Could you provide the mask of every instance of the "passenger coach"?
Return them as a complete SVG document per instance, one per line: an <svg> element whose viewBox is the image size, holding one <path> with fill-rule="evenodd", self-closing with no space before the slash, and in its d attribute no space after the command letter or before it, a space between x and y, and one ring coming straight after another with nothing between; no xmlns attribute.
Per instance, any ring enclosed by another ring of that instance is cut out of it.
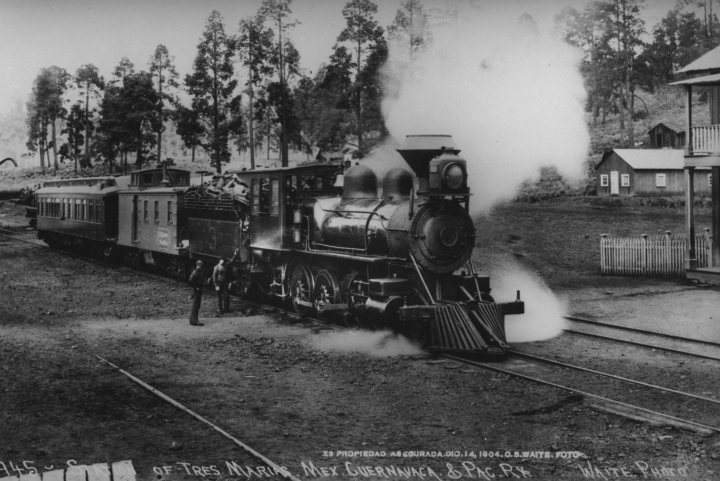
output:
<svg viewBox="0 0 720 481"><path fill-rule="evenodd" d="M92 253L96 254L109 247L118 239L118 194L122 187L115 178L96 177L88 178L48 181L37 193L37 221L38 237L51 246L63 245L86 249Z"/></svg>

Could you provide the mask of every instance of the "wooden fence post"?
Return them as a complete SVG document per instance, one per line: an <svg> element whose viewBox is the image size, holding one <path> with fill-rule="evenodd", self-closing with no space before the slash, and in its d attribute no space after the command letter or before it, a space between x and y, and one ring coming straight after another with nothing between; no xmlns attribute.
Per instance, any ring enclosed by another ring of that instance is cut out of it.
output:
<svg viewBox="0 0 720 481"><path fill-rule="evenodd" d="M641 266L641 272L644 276L649 270L648 259L648 249L647 240L648 234L641 234L642 239Z"/></svg>
<svg viewBox="0 0 720 481"><path fill-rule="evenodd" d="M704 228L703 236L704 240L703 251L703 256L706 258L705 267L715 267L714 262L713 256L711 255L712 237L710 233L710 228Z"/></svg>
<svg viewBox="0 0 720 481"><path fill-rule="evenodd" d="M672 259L671 231L665 231L665 242L666 252L665 261L666 265L664 270L665 276L671 276L674 270L673 268Z"/></svg>
<svg viewBox="0 0 720 481"><path fill-rule="evenodd" d="M608 234L601 234L600 247L601 253L600 251L601 259L601 273L606 275L607 271L607 258L606 254L607 244L607 240Z"/></svg>

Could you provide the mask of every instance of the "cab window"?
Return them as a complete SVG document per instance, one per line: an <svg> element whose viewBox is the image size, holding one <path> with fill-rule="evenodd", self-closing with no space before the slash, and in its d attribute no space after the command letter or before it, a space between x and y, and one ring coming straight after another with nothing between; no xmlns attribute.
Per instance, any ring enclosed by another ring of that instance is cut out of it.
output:
<svg viewBox="0 0 720 481"><path fill-rule="evenodd" d="M259 213L268 213L270 205L270 183L268 178L260 179L260 191Z"/></svg>
<svg viewBox="0 0 720 481"><path fill-rule="evenodd" d="M274 216L278 216L280 211L279 206L279 180L273 177L270 184L270 215Z"/></svg>

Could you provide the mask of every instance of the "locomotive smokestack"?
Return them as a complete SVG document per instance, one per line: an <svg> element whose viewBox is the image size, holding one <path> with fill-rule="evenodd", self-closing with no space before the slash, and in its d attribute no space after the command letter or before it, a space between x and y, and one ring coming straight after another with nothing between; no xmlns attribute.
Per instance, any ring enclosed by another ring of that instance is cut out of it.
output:
<svg viewBox="0 0 720 481"><path fill-rule="evenodd" d="M408 135L402 144L397 150L413 170L420 180L429 178L429 162L436 157L444 153L453 153L455 155L461 151L456 147L451 135Z"/></svg>

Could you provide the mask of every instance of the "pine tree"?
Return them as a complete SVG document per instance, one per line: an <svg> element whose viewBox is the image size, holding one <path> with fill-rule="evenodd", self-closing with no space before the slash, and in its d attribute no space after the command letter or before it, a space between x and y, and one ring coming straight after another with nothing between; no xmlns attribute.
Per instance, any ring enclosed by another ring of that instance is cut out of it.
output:
<svg viewBox="0 0 720 481"><path fill-rule="evenodd" d="M276 100L279 104L278 113L280 124L280 143L281 165L286 168L288 164L288 115L292 110L287 104L292 101L289 96L289 88L288 83L291 77L299 73L299 54L288 39L287 30L297 25L297 21L290 22L286 20L291 13L290 6L291 0L264 0L257 15L272 22L277 32L277 41L273 57L273 61L278 77L278 86L272 89L280 94Z"/></svg>
<svg viewBox="0 0 720 481"><path fill-rule="evenodd" d="M162 134L164 130L164 122L169 119L171 112L165 106L166 102L172 106L174 97L165 90L169 87L178 87L177 79L178 75L174 65L174 56L170 56L168 50L164 45L160 44L150 58L148 64L150 70L150 74L154 77L157 87L157 91L159 98L157 113L157 123L158 127L157 136L157 162L163 162L161 153L162 147Z"/></svg>
<svg viewBox="0 0 720 481"><path fill-rule="evenodd" d="M91 96L96 99L100 97L100 91L105 88L105 83L103 77L99 75L99 71L97 67L92 64L87 64L80 67L76 72L74 80L78 88L82 89L79 94L85 94L84 107L84 115L83 120L85 127L85 147L84 154L86 158L89 158L89 152L90 136L91 132L94 128L91 116L90 105L90 100ZM96 111L93 108L93 113Z"/></svg>
<svg viewBox="0 0 720 481"><path fill-rule="evenodd" d="M222 170L221 164L230 160L228 145L230 131L231 103L237 82L233 77L233 58L235 51L235 39L225 33L221 15L217 11L213 11L207 21L193 66L193 73L184 79L189 92L193 96L192 105L206 129L208 141L201 146L211 153L211 160L219 174Z"/></svg>
<svg viewBox="0 0 720 481"><path fill-rule="evenodd" d="M361 73L365 67L368 56L377 46L379 40L383 38L384 32L373 17L377 12L377 5L369 0L350 0L343 9L343 13L347 26L340 34L337 40L339 42L347 42L351 45L355 55L354 67L356 71L353 89L353 100L356 118L356 130L359 158L363 157L365 153L365 147L363 143L363 136L365 128L364 122L363 101L365 87Z"/></svg>
<svg viewBox="0 0 720 481"><path fill-rule="evenodd" d="M265 78L273 74L273 69L270 60L273 34L271 30L265 29L263 25L265 20L261 15L245 19L240 22L240 34L237 45L239 56L243 66L247 69L246 93L248 94L248 146L250 150L251 169L255 169L255 143L254 120L254 92L256 87Z"/></svg>

